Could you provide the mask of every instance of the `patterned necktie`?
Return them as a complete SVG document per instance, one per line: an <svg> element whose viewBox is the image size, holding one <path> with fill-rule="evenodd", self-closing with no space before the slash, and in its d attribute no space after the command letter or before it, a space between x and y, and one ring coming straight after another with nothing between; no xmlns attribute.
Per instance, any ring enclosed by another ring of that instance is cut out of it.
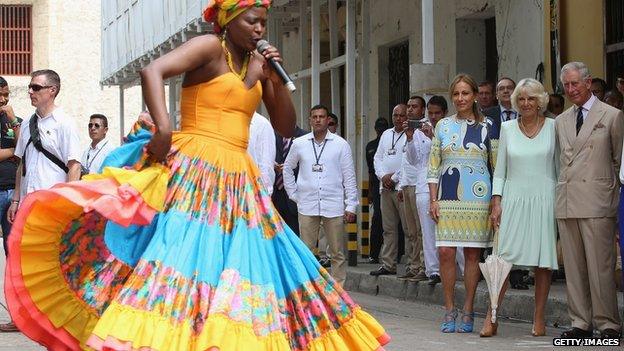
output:
<svg viewBox="0 0 624 351"><path fill-rule="evenodd" d="M576 119L576 133L578 136L580 129L581 129L584 122L583 113L583 107L579 107Z"/></svg>
<svg viewBox="0 0 624 351"><path fill-rule="evenodd" d="M282 146L281 153L283 161L287 157L292 139L293 138L284 138L283 136L282 141ZM282 190L284 189L283 178L283 171L276 174L275 185L275 186L278 190Z"/></svg>

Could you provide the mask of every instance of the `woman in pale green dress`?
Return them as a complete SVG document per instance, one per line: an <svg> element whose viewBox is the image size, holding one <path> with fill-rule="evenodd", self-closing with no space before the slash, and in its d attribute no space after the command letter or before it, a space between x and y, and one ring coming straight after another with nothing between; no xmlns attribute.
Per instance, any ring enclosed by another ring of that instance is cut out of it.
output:
<svg viewBox="0 0 624 351"><path fill-rule="evenodd" d="M504 260L519 266L535 267L535 305L532 336L545 336L544 310L550 286L552 270L557 269L556 242L556 222L554 210L556 177L555 166L555 121L544 117L543 113L547 105L549 97L541 83L536 80L528 78L519 82L511 97L513 108L520 112L521 118L502 123L496 166L493 179L493 188L491 220L493 227L499 229L498 253ZM497 324L491 322L491 315L489 310L480 336L485 337L496 335ZM499 309L508 283L507 279L500 294L499 301Z"/></svg>

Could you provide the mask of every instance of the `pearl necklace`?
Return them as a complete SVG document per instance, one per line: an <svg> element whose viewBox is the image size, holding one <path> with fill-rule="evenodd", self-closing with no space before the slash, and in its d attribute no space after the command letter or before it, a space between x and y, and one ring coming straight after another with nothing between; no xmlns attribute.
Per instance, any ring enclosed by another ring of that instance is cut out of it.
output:
<svg viewBox="0 0 624 351"><path fill-rule="evenodd" d="M228 66L231 72L235 74L240 80L244 80L247 72L249 60L251 53L244 58L242 66L241 71L240 73L237 73L234 67L234 66L231 53L229 51L226 46L225 39L221 40L221 44L224 50Z"/></svg>

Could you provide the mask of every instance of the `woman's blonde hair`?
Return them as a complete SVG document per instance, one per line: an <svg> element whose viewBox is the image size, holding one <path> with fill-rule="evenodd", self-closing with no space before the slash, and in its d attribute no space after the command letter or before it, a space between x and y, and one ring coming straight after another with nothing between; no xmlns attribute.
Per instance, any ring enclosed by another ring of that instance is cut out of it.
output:
<svg viewBox="0 0 624 351"><path fill-rule="evenodd" d="M512 106L515 111L519 111L518 104L518 98L521 92L525 91L524 92L531 97L536 97L538 100L539 113L543 114L547 107L549 100L549 94L545 90L544 86L538 81L532 78L525 78L520 81L516 87L511 95L511 102Z"/></svg>
<svg viewBox="0 0 624 351"><path fill-rule="evenodd" d="M449 94L452 100L453 95L453 91L454 91L458 83L463 82L469 85L472 91L476 96L478 93L478 85L474 78L467 74L461 73L455 77L450 85L449 90ZM472 111L475 117L476 121L480 123L486 119L481 112L478 103L475 98L472 105Z"/></svg>

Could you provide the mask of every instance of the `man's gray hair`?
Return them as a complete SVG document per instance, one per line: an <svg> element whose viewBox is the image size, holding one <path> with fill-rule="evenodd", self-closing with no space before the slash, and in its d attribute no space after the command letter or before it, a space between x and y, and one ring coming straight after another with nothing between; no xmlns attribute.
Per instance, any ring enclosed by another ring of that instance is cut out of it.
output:
<svg viewBox="0 0 624 351"><path fill-rule="evenodd" d="M587 79L591 77L591 75L588 68L586 64L582 62L570 62L566 64L561 68L560 81L562 78L564 73L571 70L575 70L579 72L580 75L582 80L583 80Z"/></svg>

